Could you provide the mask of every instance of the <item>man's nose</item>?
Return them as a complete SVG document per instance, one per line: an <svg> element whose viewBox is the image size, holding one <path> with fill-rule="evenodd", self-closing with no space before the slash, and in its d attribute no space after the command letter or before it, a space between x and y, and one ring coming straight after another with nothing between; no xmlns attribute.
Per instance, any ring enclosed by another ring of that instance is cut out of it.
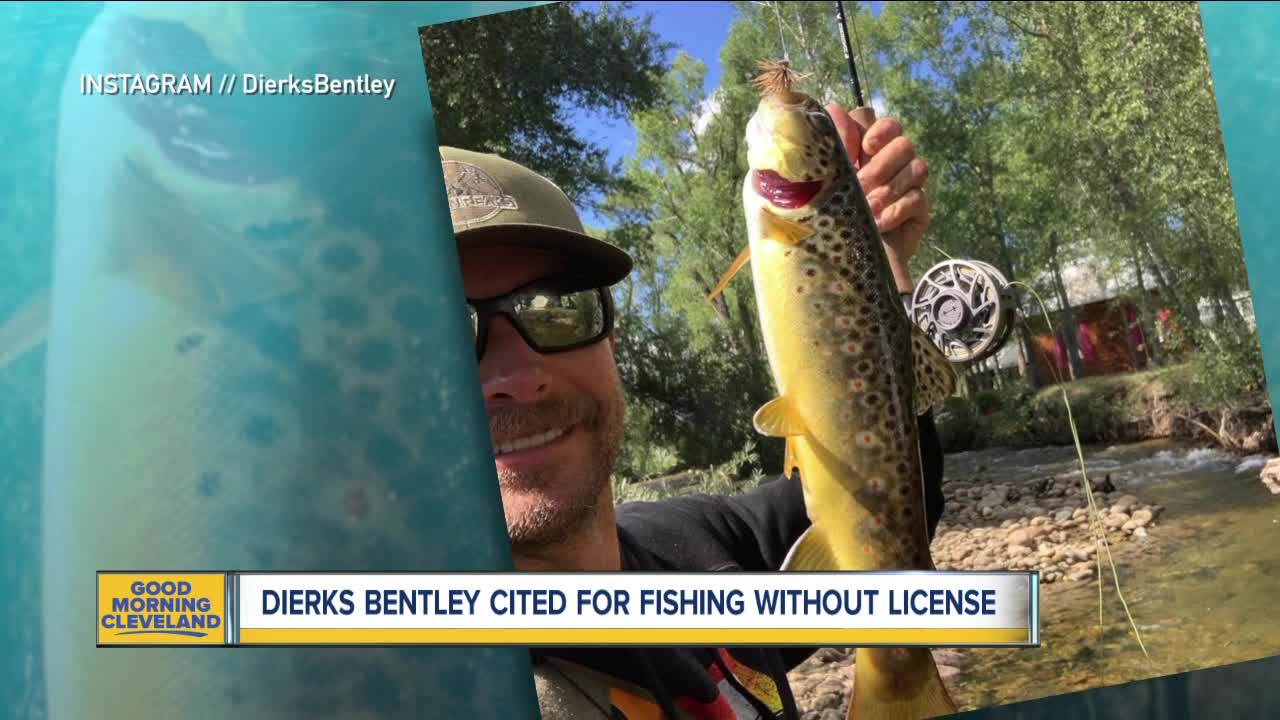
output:
<svg viewBox="0 0 1280 720"><path fill-rule="evenodd" d="M529 346L506 317L498 316L491 319L485 351L480 363L480 371L485 401L512 401L522 403L537 402L550 392L551 377L544 364L545 358Z"/></svg>

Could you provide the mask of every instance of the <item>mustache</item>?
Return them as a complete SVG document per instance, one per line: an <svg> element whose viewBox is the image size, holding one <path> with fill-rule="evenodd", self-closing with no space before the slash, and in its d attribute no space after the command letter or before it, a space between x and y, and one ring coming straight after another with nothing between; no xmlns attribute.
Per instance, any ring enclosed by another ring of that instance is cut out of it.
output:
<svg viewBox="0 0 1280 720"><path fill-rule="evenodd" d="M491 439L496 444L546 432L552 429L578 425L590 428L598 424L603 414L600 404L589 397L554 398L527 405L505 405L488 408Z"/></svg>

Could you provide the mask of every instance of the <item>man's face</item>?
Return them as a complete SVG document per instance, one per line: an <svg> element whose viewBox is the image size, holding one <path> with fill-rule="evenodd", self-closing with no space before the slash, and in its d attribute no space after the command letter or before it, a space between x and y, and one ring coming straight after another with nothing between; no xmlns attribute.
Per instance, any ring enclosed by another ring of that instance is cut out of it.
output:
<svg viewBox="0 0 1280 720"><path fill-rule="evenodd" d="M479 366L509 534L515 551L538 549L566 540L586 525L602 502L612 502L606 491L622 439L625 409L623 393L613 355L612 338L581 349L542 355L529 348L506 316L491 317L485 353ZM463 279L467 298L482 299L500 295L565 268L559 256L527 248L461 249Z"/></svg>

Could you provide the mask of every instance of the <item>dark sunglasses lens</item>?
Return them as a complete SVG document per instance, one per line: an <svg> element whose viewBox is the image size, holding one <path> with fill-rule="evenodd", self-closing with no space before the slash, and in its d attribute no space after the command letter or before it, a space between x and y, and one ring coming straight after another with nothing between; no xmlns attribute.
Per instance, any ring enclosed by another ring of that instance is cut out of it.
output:
<svg viewBox="0 0 1280 720"><path fill-rule="evenodd" d="M593 289L563 294L544 292L533 292L512 298L514 309L524 330L537 344L546 349L565 347L595 339L604 332L605 312L599 290Z"/></svg>

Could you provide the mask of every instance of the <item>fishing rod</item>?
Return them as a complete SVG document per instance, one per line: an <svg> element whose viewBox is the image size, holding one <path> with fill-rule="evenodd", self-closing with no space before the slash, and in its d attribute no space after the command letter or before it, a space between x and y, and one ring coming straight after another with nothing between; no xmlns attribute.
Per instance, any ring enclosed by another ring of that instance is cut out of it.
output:
<svg viewBox="0 0 1280 720"><path fill-rule="evenodd" d="M1010 338L1016 317L1016 301L1007 278L994 266L981 261L948 257L924 273L913 290L907 311L911 318L952 362L973 364L987 359L1001 350ZM854 44L850 41L849 24L842 0L834 0L835 17L850 77L850 86L856 107L850 114L864 132L876 121L876 113L864 94L857 70Z"/></svg>

